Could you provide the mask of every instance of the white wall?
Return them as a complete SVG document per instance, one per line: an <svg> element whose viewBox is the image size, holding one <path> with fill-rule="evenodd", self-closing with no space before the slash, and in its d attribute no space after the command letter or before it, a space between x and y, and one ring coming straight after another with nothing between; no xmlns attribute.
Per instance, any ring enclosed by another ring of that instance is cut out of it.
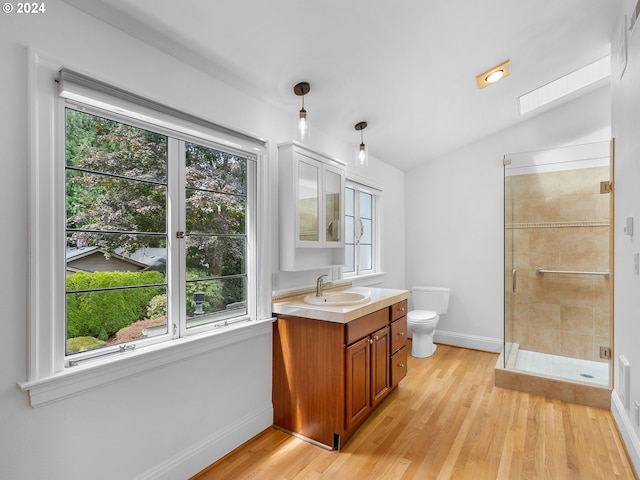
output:
<svg viewBox="0 0 640 480"><path fill-rule="evenodd" d="M449 312L442 319L436 332L436 340L449 344L496 351L501 350L503 339L503 231L503 158L505 154L529 151L559 146L606 140L610 139L610 88L603 87L552 110L547 111L517 125L408 172L406 176L406 286L429 285L451 287Z"/></svg>
<svg viewBox="0 0 640 480"><path fill-rule="evenodd" d="M619 63L614 61L612 97L612 133L615 140L615 169L614 173L615 211L615 283L614 306L615 323L614 330L614 391L612 395L612 411L636 469L640 472L640 428L637 424L634 403L640 400L640 323L639 319L640 305L640 276L634 273L634 253L640 252L640 182L640 34L637 26L634 34L628 36L626 69L621 79ZM630 364L631 379L630 386L630 409L624 407L621 398L621 380L618 370L618 356L625 356ZM612 56L617 57L620 36L625 14L630 15L637 1L625 0L619 14L619 26L612 34ZM634 236L628 236L622 234L625 217L633 217L635 225Z"/></svg>
<svg viewBox="0 0 640 480"><path fill-rule="evenodd" d="M110 27L83 14L59 0L47 0L45 15L0 15L0 57L2 61L3 87L0 91L0 141L3 173L0 177L0 208L5 231L0 237L3 273L0 283L0 319L4 328L0 340L0 477L4 480L44 479L187 478L271 424L271 336L270 331L249 340L34 409L30 408L27 394L16 389L16 383L26 380L28 285L27 270L28 198L27 44L73 68L123 88L234 129L251 132L269 140L269 165L272 188L269 197L271 216L267 224L277 226L277 143L290 140L292 113L279 111ZM389 232L384 234L388 250L388 285L401 287L404 279L403 220L396 212L402 210L403 173L372 159L371 172L362 174L384 183L389 199L386 204ZM314 132L315 146L333 157L350 157L352 148L323 139L319 132ZM271 228L269 237L260 240L269 243L269 251L277 251L277 228ZM309 273L290 280L283 274L283 282L293 286L313 276ZM273 259L273 271L277 272L277 252Z"/></svg>

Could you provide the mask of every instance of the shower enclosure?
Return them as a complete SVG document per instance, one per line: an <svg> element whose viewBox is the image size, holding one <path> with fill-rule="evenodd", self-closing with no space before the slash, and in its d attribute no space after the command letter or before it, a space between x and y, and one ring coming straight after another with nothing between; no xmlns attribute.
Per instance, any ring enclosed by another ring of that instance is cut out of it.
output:
<svg viewBox="0 0 640 480"><path fill-rule="evenodd" d="M505 322L504 369L567 381L607 387L611 385L611 217L612 207L610 155L609 141L588 144L504 155L505 204Z"/></svg>

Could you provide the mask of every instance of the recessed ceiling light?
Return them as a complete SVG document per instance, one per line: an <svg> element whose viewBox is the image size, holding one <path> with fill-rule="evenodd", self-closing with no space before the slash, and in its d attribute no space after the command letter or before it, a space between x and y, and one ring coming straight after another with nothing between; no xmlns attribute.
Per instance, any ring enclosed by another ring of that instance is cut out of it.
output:
<svg viewBox="0 0 640 480"><path fill-rule="evenodd" d="M484 72L476 77L479 88L484 88L510 75L510 69L509 60L508 60Z"/></svg>

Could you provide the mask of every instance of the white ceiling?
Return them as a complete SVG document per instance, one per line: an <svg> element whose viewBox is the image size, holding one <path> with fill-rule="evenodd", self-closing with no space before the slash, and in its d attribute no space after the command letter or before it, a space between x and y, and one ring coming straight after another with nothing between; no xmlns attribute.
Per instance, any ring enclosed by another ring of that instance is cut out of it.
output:
<svg viewBox="0 0 640 480"><path fill-rule="evenodd" d="M284 111L292 111L292 121L301 99L293 94L293 86L302 80L311 83L311 91L304 100L313 128L352 144L360 143L353 124L366 120L370 126L363 133L371 156L405 170L529 118L518 114L517 97L594 61L610 54L610 41L621 0L210 0L66 0L67 2L196 67L253 94ZM475 76L509 58L511 62L511 76L483 90L477 88Z"/></svg>

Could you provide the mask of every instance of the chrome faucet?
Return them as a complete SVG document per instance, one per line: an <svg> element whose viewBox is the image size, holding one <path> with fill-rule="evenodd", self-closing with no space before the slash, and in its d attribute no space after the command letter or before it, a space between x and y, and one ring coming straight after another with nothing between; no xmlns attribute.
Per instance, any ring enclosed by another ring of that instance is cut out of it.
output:
<svg viewBox="0 0 640 480"><path fill-rule="evenodd" d="M329 275L325 274L320 276L317 279L316 296L320 298L323 294L323 277L327 277Z"/></svg>

